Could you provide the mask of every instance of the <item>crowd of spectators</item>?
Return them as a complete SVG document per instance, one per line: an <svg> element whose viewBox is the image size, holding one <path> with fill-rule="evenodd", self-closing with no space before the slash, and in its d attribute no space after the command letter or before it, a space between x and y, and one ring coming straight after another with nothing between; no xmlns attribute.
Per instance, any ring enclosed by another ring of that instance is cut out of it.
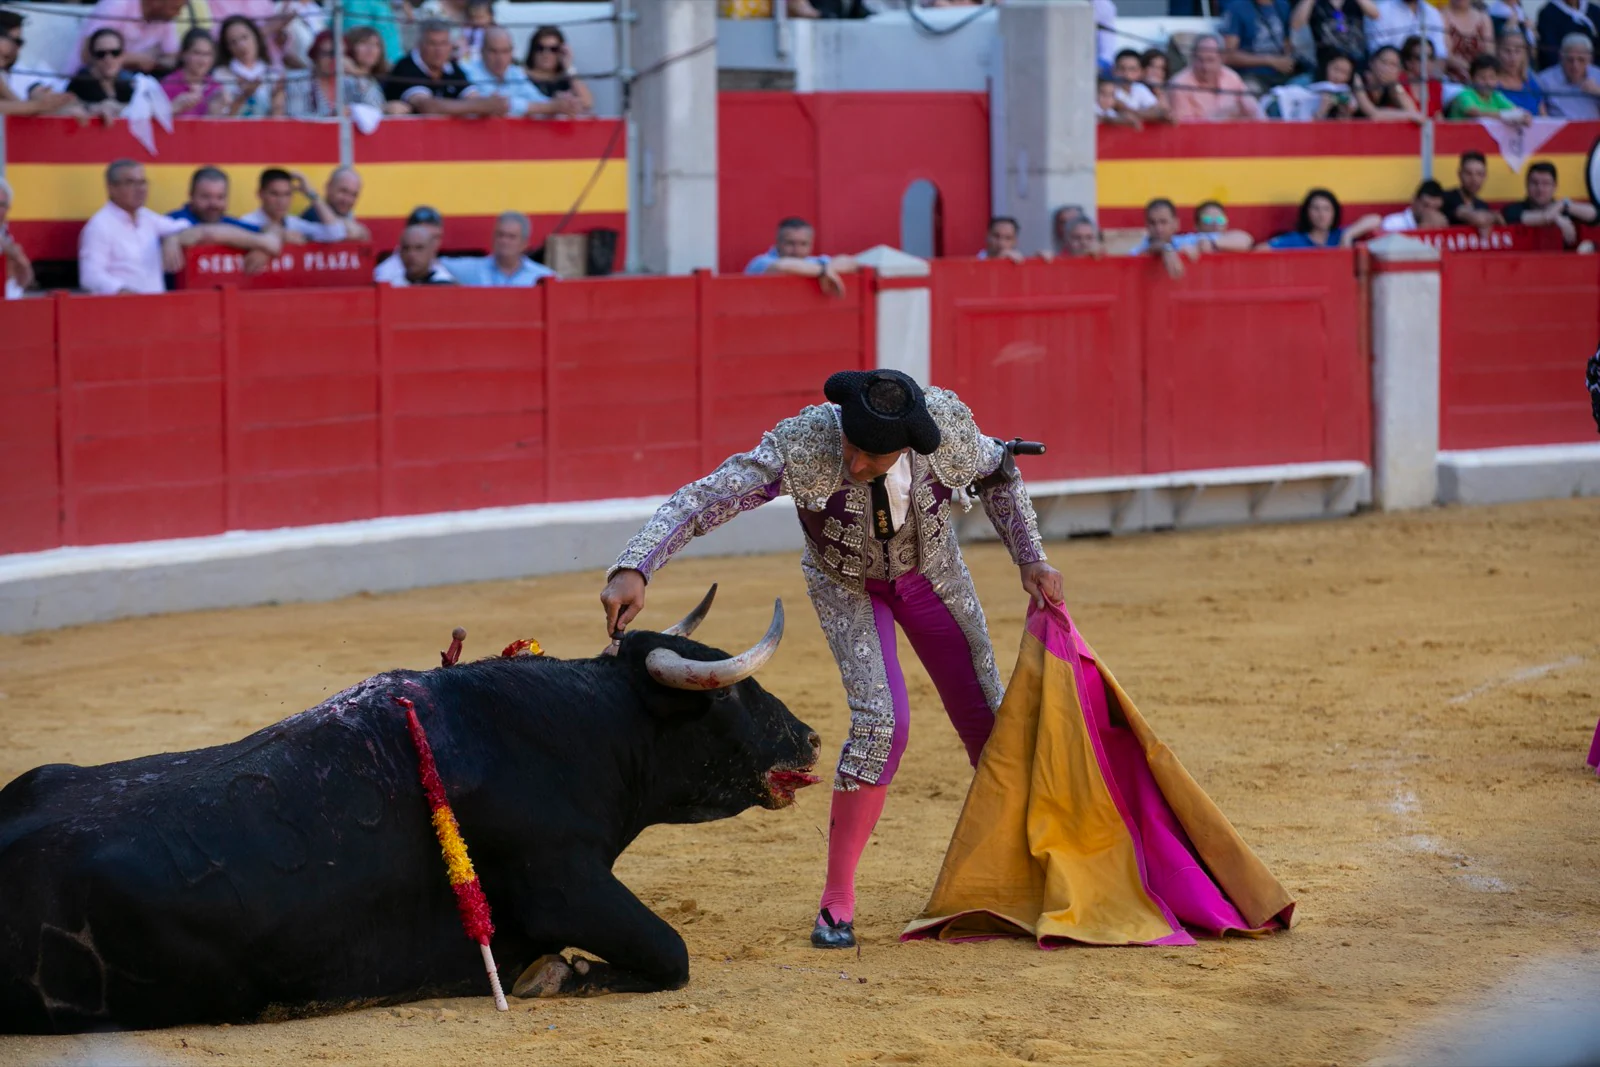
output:
<svg viewBox="0 0 1600 1067"><path fill-rule="evenodd" d="M224 247L242 253L241 272L253 276L269 269L275 257L296 246L371 240L371 232L355 215L363 180L353 167L334 168L320 193L300 172L274 167L261 170L256 183L257 209L236 217L229 214L230 178L215 166L201 166L190 177L187 201L163 215L148 207L149 181L143 164L122 158L105 169L106 202L86 222L79 234L78 287L89 294L148 294L166 291L184 268L188 249L198 246ZM488 255L443 257L444 221L434 208L422 206L410 213L395 253L376 265L372 280L397 286L428 284L479 287L531 287L555 273L528 255L533 229L527 215L506 211L496 219ZM11 186L0 178L0 263L4 264L5 299L22 298L35 282L33 264L6 224L14 200ZM854 262L843 256L833 271L854 270ZM300 214L292 212L298 199L306 204Z"/></svg>
<svg viewBox="0 0 1600 1067"><path fill-rule="evenodd" d="M1600 39L1600 5L1586 0L1547 0L1534 20L1524 14L1519 0L1447 0L1438 8L1426 0L1226 0L1217 30L1174 44L1171 56L1187 63L1170 77L1168 52L1123 50L1102 71L1096 104L1100 122L1137 127L1160 121L1247 121L1265 118L1332 120L1421 121L1427 117L1463 120L1493 118L1520 126L1539 116L1600 120L1600 70L1593 62Z"/></svg>
<svg viewBox="0 0 1600 1067"><path fill-rule="evenodd" d="M575 71L572 53L559 26L537 27L519 63L510 31L494 24L490 0L406 0L407 21L398 29L388 3L347 2L344 40L336 42L321 7L309 0L208 0L215 28L196 24L179 34L184 0L99 0L84 22L73 67L59 72L14 71L22 43L22 15L0 9L0 114L76 114L114 120L134 98L137 75L155 77L177 116L326 118L337 115L340 93L353 114L366 107L373 116L408 114L535 117L576 116L593 112L593 95Z"/></svg>

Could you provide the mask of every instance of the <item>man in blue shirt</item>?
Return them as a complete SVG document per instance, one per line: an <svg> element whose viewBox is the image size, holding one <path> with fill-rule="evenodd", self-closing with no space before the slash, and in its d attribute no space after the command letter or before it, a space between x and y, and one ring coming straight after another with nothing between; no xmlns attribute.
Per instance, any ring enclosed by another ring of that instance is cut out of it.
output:
<svg viewBox="0 0 1600 1067"><path fill-rule="evenodd" d="M1249 82L1253 81L1260 90L1282 85L1294 74L1296 66L1290 31L1291 11L1288 0L1229 0L1224 10L1222 33L1224 40L1224 62Z"/></svg>
<svg viewBox="0 0 1600 1067"><path fill-rule="evenodd" d="M186 221L194 225L227 224L253 232L260 232L260 228L226 214L229 191L229 179L226 173L214 166L202 166L193 173L189 189L189 200L184 206L169 213L169 217Z"/></svg>
<svg viewBox="0 0 1600 1067"><path fill-rule="evenodd" d="M555 276L553 271L533 261L524 254L530 238L531 226L529 219L519 212L509 211L498 216L493 234L491 255L480 257L443 257L438 262L460 285L480 287L533 287L542 279Z"/></svg>
<svg viewBox="0 0 1600 1067"><path fill-rule="evenodd" d="M805 219L790 217L779 222L774 247L750 260L743 272L747 275L778 275L785 274L816 278L824 291L837 295L844 291L840 274L853 272L858 268L855 259L847 255L833 257L813 254L815 239L814 229Z"/></svg>
<svg viewBox="0 0 1600 1067"><path fill-rule="evenodd" d="M479 95L504 97L509 103L507 114L511 117L537 117L579 114L580 107L576 100L564 95L560 101L553 100L538 89L528 77L526 71L514 62L514 48L511 33L502 26L485 27L480 59L464 61L460 66Z"/></svg>

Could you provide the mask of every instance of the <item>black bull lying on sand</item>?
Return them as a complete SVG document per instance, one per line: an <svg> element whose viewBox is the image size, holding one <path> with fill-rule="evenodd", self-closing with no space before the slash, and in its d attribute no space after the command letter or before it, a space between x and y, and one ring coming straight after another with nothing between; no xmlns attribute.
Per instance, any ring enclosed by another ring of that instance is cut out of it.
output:
<svg viewBox="0 0 1600 1067"><path fill-rule="evenodd" d="M818 737L749 676L773 654L783 629L781 604L763 641L735 657L688 639L709 598L668 632L630 632L613 655L583 661L524 656L375 676L317 706L232 744L93 767L50 765L25 773L0 791L0 1032L64 1032L281 1018L349 1007L487 992L481 957L464 935L419 780L417 759L397 697L412 699L427 733L496 924L494 955L521 995L576 995L678 988L688 981L688 953L680 937L612 875L613 861L647 825L725 819L753 806L785 808L817 759ZM553 956L572 945L605 962Z"/></svg>

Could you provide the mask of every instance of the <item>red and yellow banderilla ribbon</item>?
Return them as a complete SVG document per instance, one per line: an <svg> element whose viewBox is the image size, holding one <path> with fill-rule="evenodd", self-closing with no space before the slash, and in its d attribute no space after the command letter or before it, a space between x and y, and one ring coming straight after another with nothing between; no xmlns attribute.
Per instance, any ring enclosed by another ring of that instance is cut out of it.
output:
<svg viewBox="0 0 1600 1067"><path fill-rule="evenodd" d="M433 753L411 700L397 696L395 702L406 710L410 736L417 752L420 782L431 811L432 823L446 863L449 881L455 894L459 915L467 936L479 945L498 1010L505 1012L508 1008L490 948L490 940L494 931L489 905L476 875L438 772Z"/></svg>

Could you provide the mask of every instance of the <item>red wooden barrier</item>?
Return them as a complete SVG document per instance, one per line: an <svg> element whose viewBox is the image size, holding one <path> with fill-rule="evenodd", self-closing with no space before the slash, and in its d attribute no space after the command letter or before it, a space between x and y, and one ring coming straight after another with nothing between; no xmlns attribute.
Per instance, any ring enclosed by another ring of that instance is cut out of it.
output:
<svg viewBox="0 0 1600 1067"><path fill-rule="evenodd" d="M0 302L0 337L6 338L8 388L0 394L0 552L142 540L550 501L656 494L705 473L728 453L754 446L762 430L815 396L827 372L875 363L869 277L852 277L845 297L826 297L811 280L698 276L550 283L533 289L377 288L250 292L228 289L136 297L74 297Z"/></svg>
<svg viewBox="0 0 1600 1067"><path fill-rule="evenodd" d="M1441 337L1441 448L1460 449L1594 441L1594 428L1583 382L1584 366L1600 331L1600 258L1589 256L1506 253L1445 253L1442 264Z"/></svg>
<svg viewBox="0 0 1600 1067"><path fill-rule="evenodd" d="M271 259L262 273L248 276L244 269L244 253L220 246L199 246L188 251L183 271L177 276L177 288L186 290L225 287L253 290L268 289L362 286L371 283L376 259L371 245L357 242L339 242L327 244L286 245L281 254Z"/></svg>
<svg viewBox="0 0 1600 1067"><path fill-rule="evenodd" d="M1326 253L1313 256L1216 256L1190 266L1184 279L1173 281L1152 258L1017 264L951 260L934 265L933 380L957 389L990 433L1045 439L1052 450L1028 466L1032 477L1083 477L1369 457L1369 371L1363 356L1357 282L1351 253Z"/></svg>
<svg viewBox="0 0 1600 1067"><path fill-rule="evenodd" d="M4 301L7 312L0 326L0 337L4 337L4 387L0 389L0 516L0 553L45 549L59 544L61 495L58 449L59 434L56 327L56 307L53 300Z"/></svg>

